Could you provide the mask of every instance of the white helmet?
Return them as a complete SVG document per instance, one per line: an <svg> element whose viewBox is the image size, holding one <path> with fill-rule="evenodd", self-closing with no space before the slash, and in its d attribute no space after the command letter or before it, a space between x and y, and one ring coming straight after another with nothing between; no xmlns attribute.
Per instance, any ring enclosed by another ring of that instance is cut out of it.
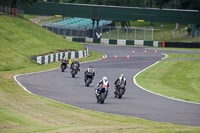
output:
<svg viewBox="0 0 200 133"><path fill-rule="evenodd" d="M107 80L107 77L105 76L101 79L103 80Z"/></svg>

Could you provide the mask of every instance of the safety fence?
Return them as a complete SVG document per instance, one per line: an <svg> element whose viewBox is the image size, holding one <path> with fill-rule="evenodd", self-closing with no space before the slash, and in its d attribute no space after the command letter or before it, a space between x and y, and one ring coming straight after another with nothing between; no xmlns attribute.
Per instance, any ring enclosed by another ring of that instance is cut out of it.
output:
<svg viewBox="0 0 200 133"><path fill-rule="evenodd" d="M35 56L31 57L33 60L40 64L48 64L53 62L60 61L60 59L61 59L65 57L69 59L82 58L88 57L88 48L85 49L87 50L81 51L75 51L67 52L63 52L52 54L41 56Z"/></svg>
<svg viewBox="0 0 200 133"><path fill-rule="evenodd" d="M24 11L20 9L8 7L9 6L1 6L0 4L0 15L13 15L17 16L21 18L24 18Z"/></svg>
<svg viewBox="0 0 200 133"><path fill-rule="evenodd" d="M69 37L65 37L67 40L77 42L93 43L111 44L116 45L136 45L143 46L158 47L162 47L162 42L155 41L151 41L137 40L127 40L117 39L117 40L102 38L77 38Z"/></svg>
<svg viewBox="0 0 200 133"><path fill-rule="evenodd" d="M42 26L43 27L46 29L51 31L59 35L68 36L80 37L97 38L117 39L132 40L140 40L153 41L154 39L153 37L154 31L153 27L133 27L127 28L119 26L109 26L109 25L92 28L88 29L87 26L78 26L75 28L71 26L67 25L60 25L53 23L43 23Z"/></svg>

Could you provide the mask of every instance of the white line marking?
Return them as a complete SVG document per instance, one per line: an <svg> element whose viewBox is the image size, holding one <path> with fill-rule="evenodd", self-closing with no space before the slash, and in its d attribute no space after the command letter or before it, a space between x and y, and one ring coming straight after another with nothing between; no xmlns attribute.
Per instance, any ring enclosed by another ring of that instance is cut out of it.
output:
<svg viewBox="0 0 200 133"><path fill-rule="evenodd" d="M163 57L162 60L163 60L167 58L169 56L166 54L160 53L163 55L165 55L164 59Z"/></svg>
<svg viewBox="0 0 200 133"><path fill-rule="evenodd" d="M138 75L146 70L151 67L155 65L161 61L157 61L157 62L151 65L137 73L133 78L133 80L134 84L138 86L139 88L148 92L162 97L173 100L181 102L189 103L193 104L197 104L200 105L200 103L191 102L182 100L169 97L156 93L155 93L144 88L137 84L136 80L136 76L138 76ZM167 57L167 55L166 54L162 54L166 56L163 58L162 59L168 58Z"/></svg>

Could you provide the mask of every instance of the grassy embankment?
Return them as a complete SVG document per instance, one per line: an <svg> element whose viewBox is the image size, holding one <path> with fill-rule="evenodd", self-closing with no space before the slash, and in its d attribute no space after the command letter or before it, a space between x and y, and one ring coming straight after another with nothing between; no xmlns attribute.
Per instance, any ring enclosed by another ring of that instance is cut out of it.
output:
<svg viewBox="0 0 200 133"><path fill-rule="evenodd" d="M153 25L154 30L153 39L155 41L163 41L161 40L168 42L166 41L173 42L200 42L200 37L196 38L192 38L188 36L187 37L187 32L185 28L188 25L182 24L179 25L179 30L173 34L173 30L175 29L175 24L168 23L164 23L154 22ZM144 40L151 41L152 39L152 31L150 30L146 31L145 40L144 37L144 30L141 30L137 29L136 32L137 33L135 37L135 31L134 29L127 33L126 31L119 29L119 36L118 33L118 29L108 32L104 32L102 37L104 38L117 39L136 40ZM131 21L131 26L136 27L150 27L150 22L136 22ZM161 28L161 24L165 25L163 26L165 27ZM118 26L121 26L119 25L121 24L117 23ZM163 37L162 39L162 35L163 33Z"/></svg>
<svg viewBox="0 0 200 133"><path fill-rule="evenodd" d="M198 60L179 60L181 61L175 60L165 60L167 61L162 61L146 70L137 76L136 79L137 83L144 88L154 92L157 93L170 97L187 101L200 103L200 96L199 98L200 92L200 81L199 83L200 75L200 61ZM200 54L170 54L172 53L168 54L168 59L189 58L200 58Z"/></svg>
<svg viewBox="0 0 200 133"><path fill-rule="evenodd" d="M12 133L17 132L25 133L34 132L68 132L72 133L85 132L108 132L115 133L124 132L128 133L133 132L140 132L138 133L146 132L150 133L157 132L174 132L172 133L181 132L189 132L194 133L200 132L200 127L195 127L178 125L166 123L153 122L137 118L114 115L81 109L44 98L30 94L25 91L14 81L13 76L17 74L24 73L46 70L59 67L59 62L46 65L39 65L30 59L31 55L43 54L52 51L56 51L56 49L72 49L81 50L85 47L77 43L69 42L58 36L26 20L10 17L0 16L0 93L0 132ZM94 58L100 58L102 54L98 54L93 52L90 54L98 56ZM86 60L95 59L91 57Z"/></svg>

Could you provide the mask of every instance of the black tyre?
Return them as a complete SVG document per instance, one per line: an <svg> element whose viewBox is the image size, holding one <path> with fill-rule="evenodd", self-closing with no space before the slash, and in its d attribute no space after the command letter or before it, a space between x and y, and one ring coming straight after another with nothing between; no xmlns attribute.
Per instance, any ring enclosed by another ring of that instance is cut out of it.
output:
<svg viewBox="0 0 200 133"><path fill-rule="evenodd" d="M122 98L123 92L124 94L124 89L120 89L119 92L118 97L119 99Z"/></svg>
<svg viewBox="0 0 200 133"><path fill-rule="evenodd" d="M106 97L106 94L105 93L101 93L100 96L100 103L103 104Z"/></svg>
<svg viewBox="0 0 200 133"><path fill-rule="evenodd" d="M88 85L90 84L92 79L90 78L89 77L86 81L86 86L90 86Z"/></svg>
<svg viewBox="0 0 200 133"><path fill-rule="evenodd" d="M64 73L65 67L63 64L61 67L62 73L63 71Z"/></svg>
<svg viewBox="0 0 200 133"><path fill-rule="evenodd" d="M71 75L72 73L72 78L76 77L75 76L75 72L76 74L75 70L72 70Z"/></svg>

